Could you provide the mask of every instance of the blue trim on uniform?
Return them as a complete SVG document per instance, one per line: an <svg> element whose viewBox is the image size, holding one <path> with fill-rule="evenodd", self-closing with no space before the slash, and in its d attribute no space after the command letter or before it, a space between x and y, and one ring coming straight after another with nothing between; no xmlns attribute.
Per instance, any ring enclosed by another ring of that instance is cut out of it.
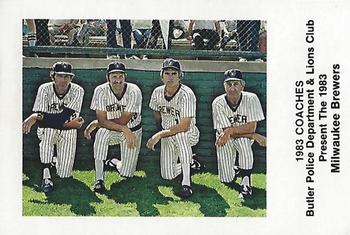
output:
<svg viewBox="0 0 350 235"><path fill-rule="evenodd" d="M131 131L134 132L142 128L141 122L140 124L139 124L134 127L130 128Z"/></svg>
<svg viewBox="0 0 350 235"><path fill-rule="evenodd" d="M237 112L236 111L238 108L241 102L243 94L241 92L240 97L236 106L233 106L231 102L230 103L227 97L227 95L225 95L225 99L228 105L233 112Z"/></svg>
<svg viewBox="0 0 350 235"><path fill-rule="evenodd" d="M165 93L165 87L164 90L164 94L163 92L164 98L168 101L166 102L170 102L176 95L179 91L182 85L181 83L180 83L178 88L174 94L173 96L166 96Z"/></svg>
<svg viewBox="0 0 350 235"><path fill-rule="evenodd" d="M127 87L127 83L124 83L124 87L121 95L119 99L118 96L113 90L111 85L109 83L109 86L112 92L118 101L120 101L123 97L126 91Z"/></svg>
<svg viewBox="0 0 350 235"><path fill-rule="evenodd" d="M58 99L62 100L69 91L71 87L71 85L70 83L67 90L62 96L58 94L55 87L55 83L53 81L53 86L54 92L56 95Z"/></svg>

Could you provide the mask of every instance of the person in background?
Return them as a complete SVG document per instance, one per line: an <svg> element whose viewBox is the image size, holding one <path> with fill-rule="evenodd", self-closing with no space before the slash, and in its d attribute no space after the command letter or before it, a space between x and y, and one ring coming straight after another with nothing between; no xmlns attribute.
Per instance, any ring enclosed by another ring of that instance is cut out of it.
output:
<svg viewBox="0 0 350 235"><path fill-rule="evenodd" d="M107 31L106 35L107 39L107 47L114 48L121 47L121 46L117 44L116 36L117 26L117 20L106 20L107 26ZM119 20L121 33L122 35L123 47L126 48L131 48L131 36L132 32L131 21L129 20ZM119 55L110 54L106 56L108 57L106 58L117 58L118 56Z"/></svg>
<svg viewBox="0 0 350 235"><path fill-rule="evenodd" d="M213 50L220 40L220 26L218 21L204 20L190 20L188 31L189 34L188 39L192 41L192 46L197 50Z"/></svg>
<svg viewBox="0 0 350 235"><path fill-rule="evenodd" d="M75 41L76 37L76 35L80 26L79 24L79 20L71 19L65 19L63 20L49 20L48 27L50 38L51 45L55 45L55 36L58 35L67 35L68 37L67 44L65 45L69 46L72 46Z"/></svg>

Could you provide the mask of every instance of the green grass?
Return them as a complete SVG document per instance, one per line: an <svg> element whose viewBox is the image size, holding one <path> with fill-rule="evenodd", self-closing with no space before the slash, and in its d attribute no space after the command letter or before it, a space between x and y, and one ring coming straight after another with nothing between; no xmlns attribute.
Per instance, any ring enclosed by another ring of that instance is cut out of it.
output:
<svg viewBox="0 0 350 235"><path fill-rule="evenodd" d="M106 184L107 192L103 194L94 193L91 189L95 179L93 168L93 163L89 161L77 162L72 179L61 179L56 176L53 177L55 188L54 192L47 196L41 192L40 186L41 182L40 164L36 161L25 160L23 164L23 216L149 216L216 217L232 216L237 217L266 217L266 184L265 165L255 167L253 174L253 196L248 200L242 203L238 198L238 184L234 184L230 187L220 183L217 175L215 163L207 163L207 172L194 174L192 178L192 185L194 194L189 200L182 200L178 195L181 179L177 179L170 181L161 179L157 158L151 158L140 161L137 172L133 178L120 177L116 172L106 171Z"/></svg>

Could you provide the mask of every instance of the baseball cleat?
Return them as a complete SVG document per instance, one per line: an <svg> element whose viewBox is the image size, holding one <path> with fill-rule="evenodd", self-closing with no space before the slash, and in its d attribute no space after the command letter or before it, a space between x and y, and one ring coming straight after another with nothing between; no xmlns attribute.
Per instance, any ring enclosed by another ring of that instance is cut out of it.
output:
<svg viewBox="0 0 350 235"><path fill-rule="evenodd" d="M119 170L118 169L116 164L111 161L114 159L109 159L105 161L105 166L108 168L116 171L120 174Z"/></svg>
<svg viewBox="0 0 350 235"><path fill-rule="evenodd" d="M193 193L191 186L186 185L182 185L182 189L180 193L180 197L184 199L189 198Z"/></svg>
<svg viewBox="0 0 350 235"><path fill-rule="evenodd" d="M241 186L241 190L239 196L239 198L243 201L244 201L248 198L252 196L252 191L251 187L247 186Z"/></svg>
<svg viewBox="0 0 350 235"><path fill-rule="evenodd" d="M240 168L237 166L233 166L235 173L236 177L237 176L240 174Z"/></svg>
<svg viewBox="0 0 350 235"><path fill-rule="evenodd" d="M98 193L102 193L106 191L106 189L104 185L104 181L102 180L97 180L94 186L93 191Z"/></svg>
<svg viewBox="0 0 350 235"><path fill-rule="evenodd" d="M49 164L51 164L50 168L56 168L57 162L57 158L55 155L52 159L52 162Z"/></svg>
<svg viewBox="0 0 350 235"><path fill-rule="evenodd" d="M197 158L195 154L193 154L192 157L192 164L191 162L190 167L191 171L195 171L198 172L203 171L205 167L204 164L201 163Z"/></svg>
<svg viewBox="0 0 350 235"><path fill-rule="evenodd" d="M230 182L236 182L237 178L240 174L240 168L236 166L233 166L234 172L234 177L232 181Z"/></svg>
<svg viewBox="0 0 350 235"><path fill-rule="evenodd" d="M41 186L42 190L45 194L49 194L50 193L53 191L53 183L51 179L49 178L45 179L42 180L42 184Z"/></svg>

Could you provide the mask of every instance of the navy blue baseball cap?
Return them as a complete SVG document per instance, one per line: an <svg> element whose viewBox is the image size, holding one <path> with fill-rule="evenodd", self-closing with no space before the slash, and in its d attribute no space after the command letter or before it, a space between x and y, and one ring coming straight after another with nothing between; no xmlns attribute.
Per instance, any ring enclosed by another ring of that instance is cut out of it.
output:
<svg viewBox="0 0 350 235"><path fill-rule="evenodd" d="M181 67L180 62L171 58L168 58L164 60L162 64L162 70L169 68L175 69L176 70L181 71Z"/></svg>
<svg viewBox="0 0 350 235"><path fill-rule="evenodd" d="M53 68L52 69L55 74L65 74L69 75L74 76L74 73L72 73L72 65L70 63L64 62L56 62L53 66Z"/></svg>
<svg viewBox="0 0 350 235"><path fill-rule="evenodd" d="M238 81L243 81L242 76L242 74L240 70L236 69L231 69L224 72L224 82L231 81L240 80Z"/></svg>
<svg viewBox="0 0 350 235"><path fill-rule="evenodd" d="M123 63L119 62L112 62L108 65L107 70L107 74L109 74L113 72L121 72L125 73L125 65Z"/></svg>

